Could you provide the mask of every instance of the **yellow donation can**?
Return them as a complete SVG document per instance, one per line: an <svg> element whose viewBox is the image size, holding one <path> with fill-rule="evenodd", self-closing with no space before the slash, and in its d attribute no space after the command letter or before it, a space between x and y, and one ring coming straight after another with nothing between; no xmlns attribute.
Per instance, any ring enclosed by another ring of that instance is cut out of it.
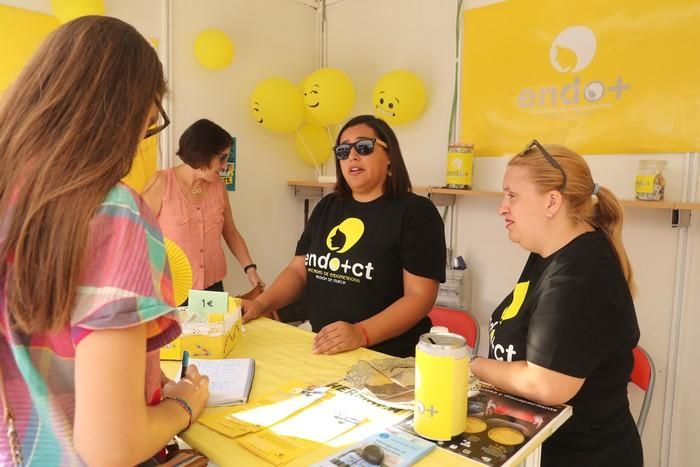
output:
<svg viewBox="0 0 700 467"><path fill-rule="evenodd" d="M435 440L445 441L464 431L467 417L468 371L468 353L465 340L462 336L451 333L427 333L422 335L416 348L415 395L414 429L421 436Z"/></svg>
<svg viewBox="0 0 700 467"><path fill-rule="evenodd" d="M471 189L472 185L474 151L472 144L451 144L448 148L446 184L448 188L465 189Z"/></svg>

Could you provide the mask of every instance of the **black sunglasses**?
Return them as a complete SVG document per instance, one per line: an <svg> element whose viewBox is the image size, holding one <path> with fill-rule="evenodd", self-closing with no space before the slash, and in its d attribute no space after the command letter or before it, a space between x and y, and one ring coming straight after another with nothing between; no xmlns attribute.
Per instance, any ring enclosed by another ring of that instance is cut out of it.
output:
<svg viewBox="0 0 700 467"><path fill-rule="evenodd" d="M544 147L544 146L535 139L533 139L525 148L519 155L522 156L526 155L526 153L534 148L538 150L546 159L550 164L561 172L563 179L562 184L559 191L564 192L565 188L567 184L567 177L562 167L554 158Z"/></svg>
<svg viewBox="0 0 700 467"><path fill-rule="evenodd" d="M155 99L155 104L164 122L160 125L148 128L145 134L144 139L146 139L160 132L166 128L170 124L170 120L164 110L159 100Z"/></svg>
<svg viewBox="0 0 700 467"><path fill-rule="evenodd" d="M357 153L362 156L366 156L372 154L374 150L375 144L378 144L388 150L388 145L381 140L374 138L363 138L351 143L347 143L339 144L333 147L334 154L338 160L344 160L349 157L352 149L354 148Z"/></svg>

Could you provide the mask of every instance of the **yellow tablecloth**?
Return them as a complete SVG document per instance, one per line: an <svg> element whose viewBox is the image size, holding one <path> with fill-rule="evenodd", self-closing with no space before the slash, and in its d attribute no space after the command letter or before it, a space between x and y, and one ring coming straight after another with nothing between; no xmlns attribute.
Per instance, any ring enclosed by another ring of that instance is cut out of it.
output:
<svg viewBox="0 0 700 467"><path fill-rule="evenodd" d="M385 357L384 354L361 348L354 351L330 356L316 355L311 352L313 333L269 319L262 318L246 324L242 339L230 354L231 358L247 357L256 359L256 369L251 394L251 400L271 392L291 381L301 381L316 384L323 384L340 380L355 362ZM238 445L236 441L197 423L181 436L191 446L203 453L220 466L271 466L267 462ZM438 466L468 465L472 463L437 448L415 465L420 466ZM288 466L307 466L341 450L344 446L322 446L290 462ZM163 361L161 366L170 377L176 374L180 363ZM206 408L206 414L219 413L224 416L232 411L230 407Z"/></svg>

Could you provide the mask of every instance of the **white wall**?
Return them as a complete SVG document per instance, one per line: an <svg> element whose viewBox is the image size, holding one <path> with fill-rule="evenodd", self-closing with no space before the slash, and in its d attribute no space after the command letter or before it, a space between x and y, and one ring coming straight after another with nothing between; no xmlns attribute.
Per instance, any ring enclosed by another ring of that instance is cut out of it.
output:
<svg viewBox="0 0 700 467"><path fill-rule="evenodd" d="M199 118L209 118L224 127L237 138L237 170L236 191L230 195L234 221L246 240L261 277L269 283L292 257L302 224L302 212L299 202L291 196L291 189L286 186L287 179L309 177L308 170L294 153L292 136L273 133L261 128L250 116L249 97L255 85L262 79L278 75L298 83L316 67L315 11L298 2L286 0L243 1L221 0L194 1L178 0L172 2L173 57L172 70L173 131L176 138L192 123ZM219 71L205 70L196 63L191 47L200 30L216 26L228 33L237 49L233 62L227 69ZM231 293L240 293L250 288L239 264L227 252L229 272L224 284Z"/></svg>
<svg viewBox="0 0 700 467"><path fill-rule="evenodd" d="M700 223L695 219L689 231L690 243L687 254L688 262L685 303L684 312L679 323L677 372L678 376L675 382L673 413L673 422L670 434L670 466L684 466L697 464L697 442L700 431L700 410L698 406L698 389L700 385L700 372L698 372L698 356L700 356L700 340L697 335L700 328L700 315L697 311L700 307L700 288L696 286L700 277ZM699 212L693 214L699 216Z"/></svg>
<svg viewBox="0 0 700 467"><path fill-rule="evenodd" d="M424 80L427 89L428 101L424 114L417 120L395 128L402 150L408 164L413 185L443 184L445 156L447 146L454 61L454 18L457 3L452 1L398 0L354 0L350 1L329 2L327 13L328 29L328 66L340 68L350 76L356 88L356 101L352 114L373 113L372 94L376 82L387 72L399 69L414 71Z"/></svg>
<svg viewBox="0 0 700 467"><path fill-rule="evenodd" d="M162 10L163 1L155 1L141 2L133 0L104 0L105 8L105 13L110 16L114 16L130 23L144 35L151 38L160 38L163 23ZM16 7L53 15L51 4L51 0L3 0L0 4Z"/></svg>

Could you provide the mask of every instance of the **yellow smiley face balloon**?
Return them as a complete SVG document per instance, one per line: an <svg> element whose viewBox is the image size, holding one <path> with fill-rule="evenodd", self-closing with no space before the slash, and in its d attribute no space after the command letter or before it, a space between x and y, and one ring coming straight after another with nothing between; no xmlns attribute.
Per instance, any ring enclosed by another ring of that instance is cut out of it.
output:
<svg viewBox="0 0 700 467"><path fill-rule="evenodd" d="M426 102L426 90L423 81L415 74L409 71L397 70L388 73L381 77L375 86L373 94L373 102L375 116L382 119L391 124L401 124L409 122L417 118L423 112Z"/></svg>
<svg viewBox="0 0 700 467"><path fill-rule="evenodd" d="M355 98L355 91L351 80L343 71L333 68L321 68L308 76L304 81L302 86L305 112L309 114L307 120L313 124L327 125L340 123L346 119L352 109Z"/></svg>
<svg viewBox="0 0 700 467"><path fill-rule="evenodd" d="M250 100L252 116L257 123L270 130L281 133L291 133L301 125L303 117L303 100L296 86L288 80L281 78L270 78L260 82L254 89Z"/></svg>

